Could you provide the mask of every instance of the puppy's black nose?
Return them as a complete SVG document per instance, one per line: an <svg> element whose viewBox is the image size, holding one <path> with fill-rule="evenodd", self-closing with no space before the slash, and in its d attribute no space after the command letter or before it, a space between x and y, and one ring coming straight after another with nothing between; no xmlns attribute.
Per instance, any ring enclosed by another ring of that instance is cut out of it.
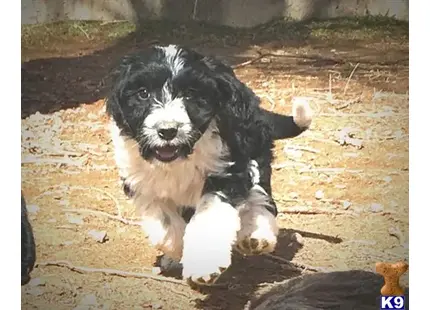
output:
<svg viewBox="0 0 430 310"><path fill-rule="evenodd" d="M176 137L178 131L177 128L160 128L159 130L158 128L158 133L159 137L165 140L171 140Z"/></svg>

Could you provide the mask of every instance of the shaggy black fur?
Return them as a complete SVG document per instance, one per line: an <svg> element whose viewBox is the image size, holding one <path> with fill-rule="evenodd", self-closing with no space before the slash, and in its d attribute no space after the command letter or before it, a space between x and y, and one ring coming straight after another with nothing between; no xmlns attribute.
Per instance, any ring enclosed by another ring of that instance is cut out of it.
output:
<svg viewBox="0 0 430 310"><path fill-rule="evenodd" d="M245 310L314 310L349 309L371 310L380 308L380 291L384 283L383 277L375 273L359 270L311 274L298 277L274 284L259 290L245 308ZM409 289L405 289L405 309L408 309L409 301Z"/></svg>
<svg viewBox="0 0 430 310"><path fill-rule="evenodd" d="M134 55L125 57L120 65L119 76L107 101L107 112L114 119L122 134L138 141L142 158L149 160L155 158L157 149L151 146L148 140L139 133L143 123L154 105L159 104L152 98L164 98L162 89L166 82L167 87L173 98L179 97L184 98L186 109L192 123L192 131L187 141L179 146L178 156L185 158L193 152L193 146L206 130L212 120L216 120L217 127L221 138L227 145L231 155L228 160L235 163L225 174L209 176L203 194L207 192L222 192L233 205L245 198L251 186L247 166L251 158L258 163L260 172L260 185L271 198L271 169L273 141L277 139L290 138L298 135L307 129L296 125L292 116L287 116L269 112L260 108L260 99L244 84L236 77L232 69L215 58L202 55L184 47L175 47L179 51L169 59L159 47L151 47ZM273 200L268 210L276 215L277 209ZM174 66L175 61L182 63L176 73ZM125 185L126 195L131 194Z"/></svg>
<svg viewBox="0 0 430 310"><path fill-rule="evenodd" d="M29 221L27 213L26 204L25 200L23 195L21 195L21 285L25 285L30 279L30 274L34 267L36 258L35 243L32 227Z"/></svg>

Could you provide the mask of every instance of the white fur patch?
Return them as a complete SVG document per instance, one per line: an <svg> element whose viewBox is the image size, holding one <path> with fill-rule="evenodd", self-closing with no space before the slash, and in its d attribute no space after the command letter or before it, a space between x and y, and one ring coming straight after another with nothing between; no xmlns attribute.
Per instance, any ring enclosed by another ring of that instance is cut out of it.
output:
<svg viewBox="0 0 430 310"><path fill-rule="evenodd" d="M168 102L172 101L172 95L171 91L169 87L169 81L166 81L164 85L163 84L162 93L162 101L164 102Z"/></svg>
<svg viewBox="0 0 430 310"><path fill-rule="evenodd" d="M147 216L145 216L145 218L141 220L141 225L144 231L148 233L148 238L152 246L157 246L162 244L167 235L167 230L162 223L160 219Z"/></svg>
<svg viewBox="0 0 430 310"><path fill-rule="evenodd" d="M110 128L115 152L115 160L118 167L120 176L125 179L130 188L134 193L133 201L137 211L142 216L144 229L152 243L176 255L181 252L183 231L183 220L178 214L178 207L185 206L196 206L201 198L203 186L208 174L213 173L220 173L230 164L221 159L228 152L219 135L212 133L217 130L213 122L195 145L194 152L186 159L178 159L169 163L163 163L156 161L146 161L140 155L138 143L133 139L120 135L120 130L112 119ZM166 213L171 221L164 222ZM168 227L163 227L161 223L167 223Z"/></svg>
<svg viewBox="0 0 430 310"><path fill-rule="evenodd" d="M184 248L181 262L183 265L183 278L190 279L195 282L211 282L221 274L223 270L229 267L231 263L231 256L232 246L236 243L237 232L240 228L240 221L237 210L228 203L223 202L218 195L208 194L202 197L202 200L197 207L195 214L186 228L184 239Z"/></svg>
<svg viewBox="0 0 430 310"><path fill-rule="evenodd" d="M161 146L166 142L158 137L157 129L164 128L177 128L178 132L177 137L171 142L172 144L181 143L187 140L192 128L191 121L189 117L184 104L182 98L175 98L175 99L164 104L160 104L153 107L149 115L145 118L143 131L142 134L148 139L148 143L154 146Z"/></svg>
<svg viewBox="0 0 430 310"><path fill-rule="evenodd" d="M272 252L276 246L279 229L277 225L275 216L266 209L265 206L268 202L268 197L265 191L259 185L255 185L251 190L249 197L243 205L239 207L239 214L241 221L241 228L238 234L238 239L237 246L240 251L245 254L257 254L265 252Z"/></svg>
<svg viewBox="0 0 430 310"><path fill-rule="evenodd" d="M139 149L138 143L133 139L126 137L120 135L120 131L113 120L111 123L111 132L115 153L115 160L118 167L120 176L126 180L131 189L147 199L148 203L158 200L172 200L176 206L195 206L200 199L204 183L208 174L215 174L222 173L229 163L221 159L229 152L219 136L212 133L217 131L215 123L212 123L200 139L196 142L193 154L190 154L186 160L181 158L169 163L164 163L156 161L147 161L142 158Z"/></svg>
<svg viewBox="0 0 430 310"><path fill-rule="evenodd" d="M175 207L164 202L164 205L157 205L156 201L142 214L142 218L141 222L142 228L147 235L151 245L162 251L162 252L179 261L182 255L183 241L183 236L186 224L182 217L176 212ZM142 206L146 201L145 197L140 196L136 196L134 201L137 206ZM168 225L166 225L166 217L168 217L167 221Z"/></svg>
<svg viewBox="0 0 430 310"><path fill-rule="evenodd" d="M183 98L175 98L175 99L164 104L155 106L154 107L149 114L145 119L144 123L145 127L154 127L161 123L176 123L180 125L187 124L191 122L182 99Z"/></svg>
<svg viewBox="0 0 430 310"><path fill-rule="evenodd" d="M170 45L163 47L158 47L163 50L167 61L169 64L171 68L172 73L175 75L182 69L183 69L184 64L184 60L178 55L179 51L180 51L176 45Z"/></svg>
<svg viewBox="0 0 430 310"><path fill-rule="evenodd" d="M293 100L293 108L292 110L294 122L300 127L303 128L308 128L311 124L312 123L313 113L307 98L299 97L294 97Z"/></svg>

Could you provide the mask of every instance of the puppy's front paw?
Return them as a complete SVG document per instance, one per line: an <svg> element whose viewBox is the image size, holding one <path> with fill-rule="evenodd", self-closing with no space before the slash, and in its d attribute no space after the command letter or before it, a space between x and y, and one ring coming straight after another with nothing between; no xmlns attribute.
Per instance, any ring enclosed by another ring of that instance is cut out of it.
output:
<svg viewBox="0 0 430 310"><path fill-rule="evenodd" d="M213 284L219 277L231 264L231 245L228 249L224 249L217 252L204 252L204 244L201 244L203 250L199 253L192 254L188 251L185 251L181 261L183 266L183 273L182 271L183 278L194 283L201 284Z"/></svg>
<svg viewBox="0 0 430 310"><path fill-rule="evenodd" d="M237 232L240 227L240 222L237 211L230 204L223 202L217 195L204 199L198 211L187 226L185 232L183 253L181 261L183 268L183 278L198 284L210 284L216 281L223 271L227 269L231 263L231 255L232 247L236 240Z"/></svg>
<svg viewBox="0 0 430 310"><path fill-rule="evenodd" d="M263 207L245 210L241 213L241 220L242 224L238 236L238 241L236 245L237 249L243 254L248 255L257 255L257 254L273 252L277 242L278 229L274 215L268 211Z"/></svg>

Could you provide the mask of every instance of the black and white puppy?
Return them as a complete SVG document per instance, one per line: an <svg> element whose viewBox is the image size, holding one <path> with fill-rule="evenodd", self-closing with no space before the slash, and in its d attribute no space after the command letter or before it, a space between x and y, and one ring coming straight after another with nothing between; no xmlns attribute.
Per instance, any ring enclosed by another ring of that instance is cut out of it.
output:
<svg viewBox="0 0 430 310"><path fill-rule="evenodd" d="M142 217L142 226L152 244L169 256L181 262L183 266L183 277L199 282L211 282L230 265L232 246L237 247L243 254L254 254L273 251L277 241L278 228L276 222L277 209L271 195L271 169L273 141L277 139L295 137L308 128L311 122L311 111L307 103L293 106L293 116L285 116L260 109L260 99L236 77L232 69L215 58L205 56L184 47L171 45L151 47L131 56L124 57L118 71L119 75L106 102L106 110L111 119L111 131L115 152L115 157L126 193L132 199ZM181 217L183 206L192 206L195 210L189 224Z"/></svg>
<svg viewBox="0 0 430 310"><path fill-rule="evenodd" d="M32 227L29 221L27 212L26 203L23 194L21 194L21 285L25 285L30 279L30 274L33 269L35 264L36 256L35 242Z"/></svg>

